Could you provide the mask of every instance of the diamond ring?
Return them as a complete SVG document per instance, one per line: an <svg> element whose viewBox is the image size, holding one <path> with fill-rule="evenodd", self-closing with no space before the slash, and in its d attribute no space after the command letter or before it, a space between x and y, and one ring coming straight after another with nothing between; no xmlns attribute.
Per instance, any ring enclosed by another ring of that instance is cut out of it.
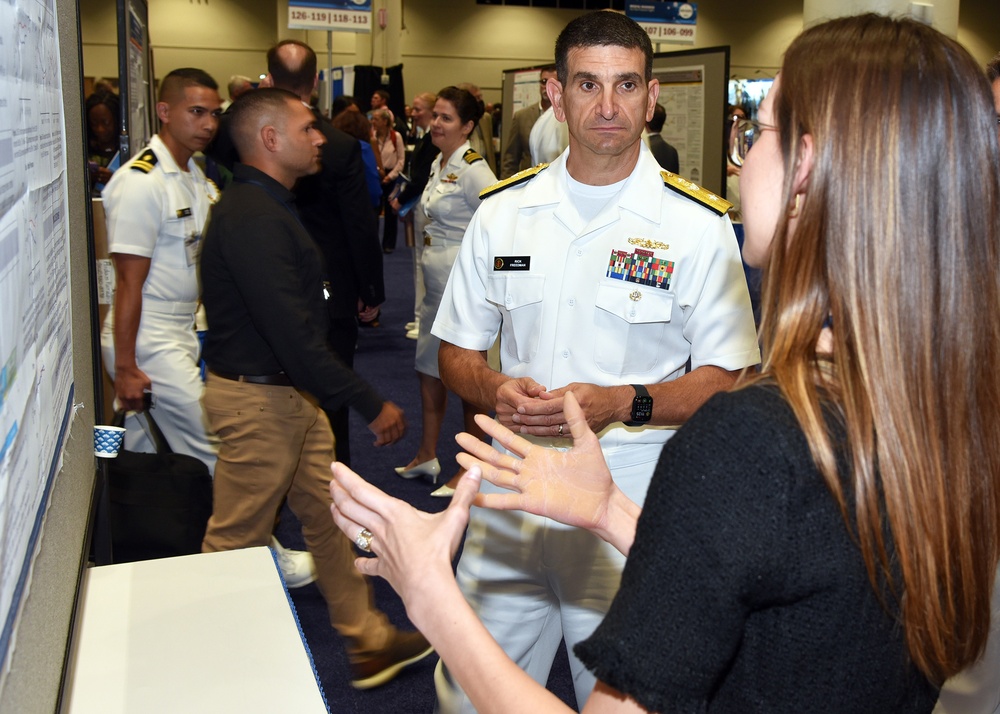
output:
<svg viewBox="0 0 1000 714"><path fill-rule="evenodd" d="M371 543L373 539L373 535L367 528L363 528L356 537L355 543L360 550L370 553L371 551Z"/></svg>

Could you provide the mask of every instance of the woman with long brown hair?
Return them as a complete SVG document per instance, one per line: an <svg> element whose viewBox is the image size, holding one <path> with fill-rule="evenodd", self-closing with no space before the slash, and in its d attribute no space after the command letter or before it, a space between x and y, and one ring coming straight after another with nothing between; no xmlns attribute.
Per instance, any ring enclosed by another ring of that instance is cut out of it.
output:
<svg viewBox="0 0 1000 714"><path fill-rule="evenodd" d="M615 487L575 399L565 399L575 447L566 453L540 449L482 416L476 421L517 459L463 436L468 472L446 514L431 518L377 492L339 464L334 467L335 519L349 537L366 528L375 557L358 564L363 572L385 576L402 595L411 618L432 643L480 711L550 711L562 706L506 659L465 606L450 576L449 548L457 545L481 475L514 493L478 497L477 505L528 510L590 530L628 555L620 592L600 628L575 651L600 680L583 711L930 712L943 682L979 658L989 633L991 592L1000 552L1000 344L996 339L1000 292L1000 152L988 82L972 58L956 42L915 21L865 15L834 20L806 30L793 42L757 121L740 125L741 193L746 233L745 258L764 268L761 372L730 393L713 397L667 444L642 510Z"/></svg>

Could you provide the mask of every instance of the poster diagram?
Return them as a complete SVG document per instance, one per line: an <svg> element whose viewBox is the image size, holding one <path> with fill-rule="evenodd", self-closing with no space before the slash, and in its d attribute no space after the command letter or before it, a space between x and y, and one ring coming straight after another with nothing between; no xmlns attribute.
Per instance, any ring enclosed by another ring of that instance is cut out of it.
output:
<svg viewBox="0 0 1000 714"><path fill-rule="evenodd" d="M538 104L540 100L540 83L541 74L540 70L526 70L515 74L513 78L514 83L513 88L513 100L511 114L515 113L525 107Z"/></svg>
<svg viewBox="0 0 1000 714"><path fill-rule="evenodd" d="M691 66L653 72L660 83L659 102L666 110L666 120L661 134L666 142L674 146L678 151L680 174L698 184L704 182L704 146L705 90L704 82L705 68L701 66Z"/></svg>

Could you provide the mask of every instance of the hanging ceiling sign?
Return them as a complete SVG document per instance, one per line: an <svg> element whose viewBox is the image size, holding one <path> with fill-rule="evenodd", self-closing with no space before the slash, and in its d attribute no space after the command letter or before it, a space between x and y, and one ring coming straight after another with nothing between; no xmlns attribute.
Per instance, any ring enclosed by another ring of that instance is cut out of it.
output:
<svg viewBox="0 0 1000 714"><path fill-rule="evenodd" d="M681 44L694 44L697 18L697 4L693 3L647 0L643 2L626 2L626 14L643 28L654 43L667 42Z"/></svg>
<svg viewBox="0 0 1000 714"><path fill-rule="evenodd" d="M289 0L288 29L295 29L341 31L365 33L371 32L372 22L372 0L349 0L331 1L309 0Z"/></svg>

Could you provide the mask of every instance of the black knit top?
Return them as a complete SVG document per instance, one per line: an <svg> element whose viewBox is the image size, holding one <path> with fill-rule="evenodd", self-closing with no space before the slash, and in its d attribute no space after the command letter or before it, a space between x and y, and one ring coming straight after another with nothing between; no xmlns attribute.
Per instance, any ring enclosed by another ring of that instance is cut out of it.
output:
<svg viewBox="0 0 1000 714"><path fill-rule="evenodd" d="M836 504L810 456L805 438L784 398L773 388L759 386L713 397L666 446L656 469L623 576L621 589L600 628L574 651L599 679L656 712L910 713L932 711L938 692L909 662L900 626L881 606L869 581L858 547L853 543Z"/></svg>

